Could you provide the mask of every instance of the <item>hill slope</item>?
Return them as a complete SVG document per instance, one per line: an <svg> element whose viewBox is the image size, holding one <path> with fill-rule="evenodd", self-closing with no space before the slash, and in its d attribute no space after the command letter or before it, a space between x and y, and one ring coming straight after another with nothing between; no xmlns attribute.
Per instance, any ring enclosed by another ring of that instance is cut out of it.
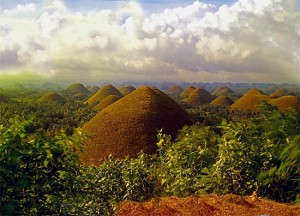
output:
<svg viewBox="0 0 300 216"><path fill-rule="evenodd" d="M170 135L175 136L178 130L182 128L186 124L191 124L191 120L183 109L173 100L170 97L158 90L153 90L148 87L140 87L130 94L114 103L100 112L83 127L83 131L91 133L91 138L84 143L84 148L88 154L82 156L82 160L87 164L99 164L99 160L103 160L111 154L116 158L123 158L127 156L134 157L142 150L147 153L153 153L157 150L156 141L157 130L163 128L163 132Z"/></svg>
<svg viewBox="0 0 300 216"><path fill-rule="evenodd" d="M108 84L103 87L97 92L88 99L85 103L89 104L98 103L100 102L105 98L110 95L115 95L120 97L124 97L123 96L119 90L112 85L110 84Z"/></svg>
<svg viewBox="0 0 300 216"><path fill-rule="evenodd" d="M267 101L267 103L270 99L269 97L259 90L255 89L251 89L233 104L232 104L230 108L235 109L246 110L257 111L259 110L258 107L262 101Z"/></svg>
<svg viewBox="0 0 300 216"><path fill-rule="evenodd" d="M186 102L192 106L195 107L202 105L207 104L213 101L216 97L212 95L204 89L202 88L197 88L190 93L188 97L185 101Z"/></svg>

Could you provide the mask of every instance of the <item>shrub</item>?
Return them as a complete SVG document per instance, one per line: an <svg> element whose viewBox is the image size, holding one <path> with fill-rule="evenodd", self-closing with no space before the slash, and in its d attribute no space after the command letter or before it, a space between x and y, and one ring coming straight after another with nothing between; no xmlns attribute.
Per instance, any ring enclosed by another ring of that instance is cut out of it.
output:
<svg viewBox="0 0 300 216"><path fill-rule="evenodd" d="M78 166L79 161L78 156L75 152L79 150L80 146L80 139L76 136L68 137L63 133L52 138L50 138L40 133L33 135L26 133L25 128L28 122L20 122L16 119L12 119L10 128L0 128L0 162L1 166L0 181L1 200L0 202L1 214L9 215L57 214L61 213L61 208L73 189L75 177L79 171Z"/></svg>

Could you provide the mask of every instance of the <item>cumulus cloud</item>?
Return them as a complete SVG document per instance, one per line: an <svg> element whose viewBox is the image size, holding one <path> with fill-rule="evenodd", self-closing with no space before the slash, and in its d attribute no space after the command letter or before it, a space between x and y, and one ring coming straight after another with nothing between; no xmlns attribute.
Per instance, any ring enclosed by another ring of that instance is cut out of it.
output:
<svg viewBox="0 0 300 216"><path fill-rule="evenodd" d="M0 53L1 71L14 67L18 69L25 67L38 72L60 77L72 77L80 79L112 79L144 80L193 81L274 82L292 82L299 81L300 55L299 43L300 39L300 17L293 0L240 0L231 5L224 5L220 7L198 1L185 7L167 8L163 12L150 15L145 17L141 6L136 3L122 4L118 10L100 10L92 9L87 12L71 11L62 1L56 0L46 6L33 4L17 5L15 9L3 10L0 14ZM25 18L18 14L38 11L39 15Z"/></svg>

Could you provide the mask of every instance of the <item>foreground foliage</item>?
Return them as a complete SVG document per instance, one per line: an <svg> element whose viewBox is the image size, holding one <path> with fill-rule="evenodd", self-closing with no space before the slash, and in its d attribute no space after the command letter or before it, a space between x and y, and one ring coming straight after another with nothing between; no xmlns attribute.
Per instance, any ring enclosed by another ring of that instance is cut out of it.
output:
<svg viewBox="0 0 300 216"><path fill-rule="evenodd" d="M1 214L39 214L98 215L112 215L118 207L118 203L126 200L143 201L154 197L175 195L179 197L183 197L195 194L215 193L220 194L234 193L240 195L249 195L256 191L259 196L282 202L299 202L300 186L300 117L298 112L282 113L270 106L266 106L264 111L255 118L243 122L223 120L221 124L208 126L199 123L192 126L183 128L177 138L173 142L171 137L163 134L163 130L158 133L158 152L153 155L140 154L136 159L117 160L110 158L98 167L84 167L80 164L76 153L80 148L80 138L74 135L70 137L63 134L50 138L42 134L28 134L25 129L29 123L12 122L11 127L1 128L0 142L1 186Z"/></svg>

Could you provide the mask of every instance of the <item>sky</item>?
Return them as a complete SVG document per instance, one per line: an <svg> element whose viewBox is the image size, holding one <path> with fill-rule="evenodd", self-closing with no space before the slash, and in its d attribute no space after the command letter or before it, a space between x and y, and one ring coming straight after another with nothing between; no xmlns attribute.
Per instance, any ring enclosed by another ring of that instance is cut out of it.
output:
<svg viewBox="0 0 300 216"><path fill-rule="evenodd" d="M6 79L19 79L76 80L83 82L99 80L106 81L156 81L179 82L264 82L300 84L300 0L204 0L200 1L186 0L165 1L151 0L128 1L104 0L0 0L0 81Z"/></svg>

